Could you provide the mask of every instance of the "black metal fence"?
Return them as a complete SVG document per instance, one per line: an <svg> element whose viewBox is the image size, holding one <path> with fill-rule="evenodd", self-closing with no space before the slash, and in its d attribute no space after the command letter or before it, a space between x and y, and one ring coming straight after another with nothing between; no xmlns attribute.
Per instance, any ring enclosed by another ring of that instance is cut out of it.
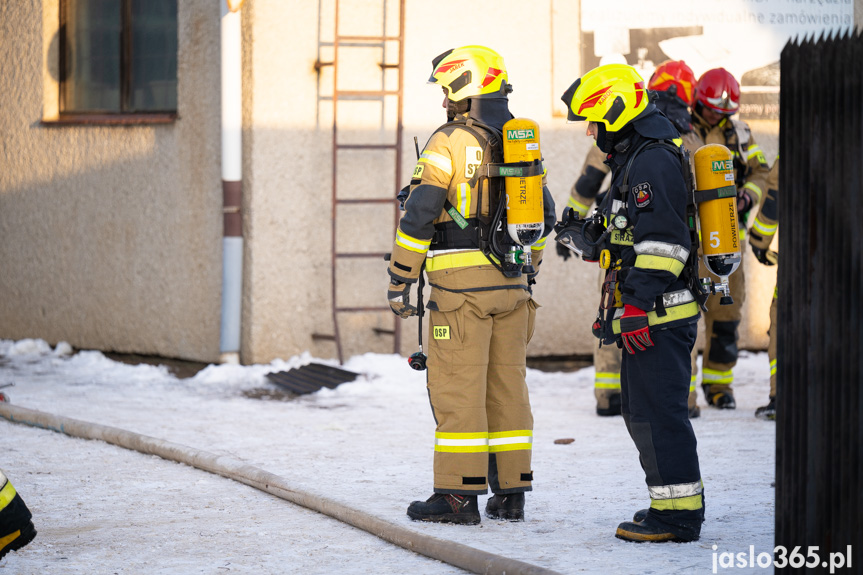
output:
<svg viewBox="0 0 863 575"><path fill-rule="evenodd" d="M846 32L842 34L794 41L785 46L781 57L779 235L781 262L778 272L779 311L777 378L776 545L783 546L795 564L776 572L863 573L863 455L863 377L863 197L863 34ZM796 546L806 565L791 554ZM817 562L810 550L817 546Z"/></svg>

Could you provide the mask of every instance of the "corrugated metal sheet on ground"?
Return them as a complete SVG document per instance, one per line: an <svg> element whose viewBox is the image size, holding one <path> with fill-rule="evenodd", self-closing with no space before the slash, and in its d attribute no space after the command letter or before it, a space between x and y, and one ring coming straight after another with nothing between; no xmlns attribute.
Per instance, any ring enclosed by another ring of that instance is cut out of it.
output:
<svg viewBox="0 0 863 575"><path fill-rule="evenodd" d="M355 380L359 374L331 366L312 363L286 371L270 373L266 375L269 380L283 389L298 395L316 392L324 387L332 389L343 383Z"/></svg>

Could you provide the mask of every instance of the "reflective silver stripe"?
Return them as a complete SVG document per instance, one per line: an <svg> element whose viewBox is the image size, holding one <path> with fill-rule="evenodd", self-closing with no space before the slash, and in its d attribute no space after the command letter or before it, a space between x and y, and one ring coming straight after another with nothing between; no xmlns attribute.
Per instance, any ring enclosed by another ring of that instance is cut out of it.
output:
<svg viewBox="0 0 863 575"><path fill-rule="evenodd" d="M695 300L694 295L687 289L680 290L663 294L663 305L666 307L672 307L689 303Z"/></svg>
<svg viewBox="0 0 863 575"><path fill-rule="evenodd" d="M689 303L695 301L695 298L689 289L676 290L678 291L664 293L662 296L663 300L663 306L669 308ZM620 319L624 312L624 308L617 308L612 319Z"/></svg>
<svg viewBox="0 0 863 575"><path fill-rule="evenodd" d="M695 496L701 494L703 490L703 481L697 481L697 482L681 484L660 486L648 486L650 498L654 500L661 500L676 499Z"/></svg>
<svg viewBox="0 0 863 575"><path fill-rule="evenodd" d="M0 471L0 488L1 488L6 485L4 484L7 482L7 478L2 471L1 469Z"/></svg>
<svg viewBox="0 0 863 575"><path fill-rule="evenodd" d="M436 256L458 253L474 251L480 251L475 249L440 249L438 250L428 250L427 257L432 258Z"/></svg>
<svg viewBox="0 0 863 575"><path fill-rule="evenodd" d="M634 245L634 250L637 255L651 255L672 258L682 263L686 263L689 256L689 250L680 245L656 241L643 241Z"/></svg>
<svg viewBox="0 0 863 575"><path fill-rule="evenodd" d="M470 189L467 183L463 183L457 185L458 201L459 204L458 209L463 216L468 217L468 212L470 201Z"/></svg>

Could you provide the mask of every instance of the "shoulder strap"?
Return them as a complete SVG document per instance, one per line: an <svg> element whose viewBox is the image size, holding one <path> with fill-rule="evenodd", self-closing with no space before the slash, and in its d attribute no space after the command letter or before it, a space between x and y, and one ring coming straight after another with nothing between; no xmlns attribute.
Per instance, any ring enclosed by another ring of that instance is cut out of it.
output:
<svg viewBox="0 0 863 575"><path fill-rule="evenodd" d="M649 140L639 145L630 156L626 165L622 182L618 189L622 199L625 198L629 191L629 174L635 158L643 151L647 149L662 147L670 150L683 160L682 156L687 155L675 142L667 140ZM684 179L691 190L691 173L687 163L684 171ZM690 177L686 178L686 172L690 173Z"/></svg>

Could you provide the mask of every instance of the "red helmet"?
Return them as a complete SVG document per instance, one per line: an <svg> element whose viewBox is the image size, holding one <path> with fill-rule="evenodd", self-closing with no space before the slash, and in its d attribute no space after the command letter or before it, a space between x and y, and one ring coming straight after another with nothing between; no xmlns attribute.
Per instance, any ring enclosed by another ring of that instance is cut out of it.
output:
<svg viewBox="0 0 863 575"><path fill-rule="evenodd" d="M650 79L648 85L648 90L663 91L668 91L672 86L676 86L676 95L687 105L691 105L693 98L693 94L696 83L696 79L693 72L683 60L678 61L666 60L657 67Z"/></svg>
<svg viewBox="0 0 863 575"><path fill-rule="evenodd" d="M737 81L725 68L714 68L706 72L699 78L695 92L695 100L712 111L722 114L729 115L736 113L739 107L740 95L740 89Z"/></svg>

